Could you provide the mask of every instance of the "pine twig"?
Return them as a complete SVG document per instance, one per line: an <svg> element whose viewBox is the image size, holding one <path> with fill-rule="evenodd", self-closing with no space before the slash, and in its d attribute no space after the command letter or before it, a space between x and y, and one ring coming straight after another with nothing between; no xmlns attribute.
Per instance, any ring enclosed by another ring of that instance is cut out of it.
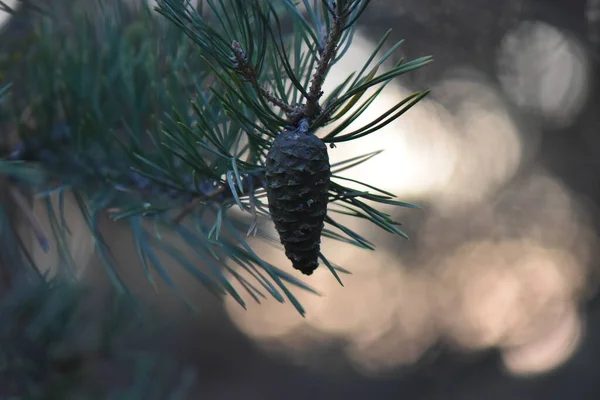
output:
<svg viewBox="0 0 600 400"><path fill-rule="evenodd" d="M173 219L173 224L178 224L195 209L205 202L210 201L214 201L221 196L225 199L231 199L235 197L233 193L228 185L218 184L212 190L204 192L202 195L196 197L183 207L182 211ZM249 174L246 176L242 177L243 192L249 192L251 203L251 211L255 218L254 201L254 191L256 187L263 187L264 176L261 174ZM241 194L242 190L235 188L240 192L236 194Z"/></svg>
<svg viewBox="0 0 600 400"><path fill-rule="evenodd" d="M253 65L249 62L245 52L238 41L233 41L231 46L234 56L232 60L236 66L236 70L248 81L253 85L266 100L283 110L287 115L291 117L292 123L296 123L303 118L307 118L311 121L315 119L320 109L319 101L323 94L322 88L328 71L335 56L338 45L344 30L344 24L348 14L346 9L347 0L339 0L334 3L333 7L326 6L333 19L333 23L329 32L325 36L325 42L319 52L321 56L311 81L306 104L301 107L296 107L289 105L276 97L270 92L263 87L259 85L257 72Z"/></svg>
<svg viewBox="0 0 600 400"><path fill-rule="evenodd" d="M328 7L329 12L332 14L333 22L325 43L324 49L312 79L305 108L304 115L312 121L317 115L320 108L319 101L323 93L322 88L326 76L336 52L338 44L343 32L344 22L347 16L344 11L346 7L346 0L338 0L335 4L335 9Z"/></svg>
<svg viewBox="0 0 600 400"><path fill-rule="evenodd" d="M262 86L258 82L258 74L254 66L249 61L245 52L238 41L233 41L231 47L234 54L234 60L236 67L235 69L248 81L256 88L265 99L281 109L288 114L291 114L295 112L294 108L276 97Z"/></svg>
<svg viewBox="0 0 600 400"><path fill-rule="evenodd" d="M226 185L222 185L219 187L215 188L215 190L205 195L194 198L191 202L184 206L183 210L173 219L173 224L178 224L194 210L204 202L215 198L226 191Z"/></svg>

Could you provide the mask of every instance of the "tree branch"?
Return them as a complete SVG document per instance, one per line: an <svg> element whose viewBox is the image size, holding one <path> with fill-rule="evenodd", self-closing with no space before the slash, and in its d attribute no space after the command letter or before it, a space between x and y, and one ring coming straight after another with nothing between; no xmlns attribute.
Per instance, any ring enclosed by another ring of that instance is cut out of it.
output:
<svg viewBox="0 0 600 400"><path fill-rule="evenodd" d="M234 194L229 186L216 181L210 181L206 180L207 186L213 186L212 190L204 191L200 196L196 197L190 202L184 206L183 210L173 219L173 224L178 224L195 209L207 201L215 201L221 198L222 200L235 198ZM251 201L251 211L255 217L254 202L254 189L258 187L265 187L264 178L265 180L264 174L260 173L250 174L242 176L242 188L238 188L236 184L234 185L237 191L236 195L240 196L244 193L249 193Z"/></svg>
<svg viewBox="0 0 600 400"><path fill-rule="evenodd" d="M289 105L276 97L270 92L258 84L258 74L255 68L249 61L244 51L239 42L233 41L231 47L234 53L235 69L248 81L254 86L265 99L281 109L287 114L291 114L295 112L295 108Z"/></svg>
<svg viewBox="0 0 600 400"><path fill-rule="evenodd" d="M345 20L347 16L345 12L347 0L339 0L334 3L335 9L328 7L329 12L332 13L333 23L326 40L325 46L315 72L312 79L308 95L307 103L305 107L304 116L308 118L312 121L317 115L320 108L319 101L323 93L322 88L326 76L336 52L339 41L342 35Z"/></svg>

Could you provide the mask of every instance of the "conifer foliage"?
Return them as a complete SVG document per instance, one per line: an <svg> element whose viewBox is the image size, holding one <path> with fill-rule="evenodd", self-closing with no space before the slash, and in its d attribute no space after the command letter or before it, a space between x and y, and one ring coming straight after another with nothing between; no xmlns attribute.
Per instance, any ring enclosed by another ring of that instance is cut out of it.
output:
<svg viewBox="0 0 600 400"><path fill-rule="evenodd" d="M127 292L97 224L102 215L128 223L149 280L153 269L168 283L169 275L155 253L164 252L212 291L231 294L243 305L245 300L228 284L226 259L251 272L257 282L239 281L252 294L267 292L283 302L287 297L301 313L303 309L287 288L288 284L309 288L287 272L288 266L273 266L258 257L246 240L246 232L256 232L256 218L271 216L264 197L271 187L272 210L278 210L275 179L267 180L268 160L276 160L284 140L280 133L301 129L305 135L318 136L320 127L334 126L325 137L305 142L330 144L362 138L396 119L428 93L416 92L362 128L346 131L392 79L429 63L430 57L397 63L392 69L378 74L379 67L401 44L394 44L380 60L375 57L388 39L384 36L370 59L331 93L321 91L329 70L351 45L355 24L368 5L369 0L312 1L204 1L196 8L182 0L157 0L157 15L143 5L137 12L118 2L104 3L99 14L82 14L58 21L51 12L36 25L16 71L7 66L5 76L14 76L12 96L6 111L8 123L16 129L20 141L6 153L0 169L18 185L26 181L37 195L73 193L94 236L97 250L118 290ZM295 241L293 230L310 238L305 246L312 256L293 263L316 266L316 258L338 278L339 270L315 244L319 235L373 249L371 242L336 221L335 215L341 213L363 218L392 233L404 235L390 216L376 209L376 203L412 206L393 199L393 195L361 182L366 191L347 188L340 172L375 155L368 154L331 166L330 181L316 184L302 201L318 204L312 232L277 223L280 237L293 261L306 258L296 254L302 246ZM189 259L160 242L160 230L174 232L197 253L198 259ZM234 206L251 214L252 222L243 222L228 213ZM56 214L54 234L63 242L68 230ZM324 152L316 162L321 169L326 163ZM202 217L211 212L216 216L212 224ZM294 175L280 156L278 165L289 169L285 173ZM39 232L40 245L45 246L44 232ZM327 200L317 199L327 187ZM287 218L276 211L276 222Z"/></svg>
<svg viewBox="0 0 600 400"><path fill-rule="evenodd" d="M348 129L393 79L428 64L430 57L400 62L380 73L380 66L393 55L401 43L387 44L389 32L380 40L371 57L329 94L322 87L332 66L341 59L351 45L356 24L371 0L203 0L196 7L185 0L156 0L154 11L144 3L137 8L114 0L97 2L96 13L48 6L33 21L28 34L0 58L0 74L6 85L0 110L3 130L0 145L0 223L2 246L0 265L4 282L29 282L48 296L62 288L37 267L29 246L17 235L17 224L33 231L42 249L55 242L60 258L60 279L73 282L77 268L65 245L73 235L64 219L64 196L73 196L89 228L96 251L112 281L117 296L132 296L122 277L122 267L114 257L99 224L104 217L128 225L145 277L152 283L156 275L182 297L158 254L166 256L214 294L233 296L239 304L269 296L281 302L289 301L302 315L305 311L288 286L313 290L291 273L291 266L309 275L321 264L342 284L339 272L347 272L321 252L321 240L336 240L373 250L373 243L336 220L336 215L348 215L368 221L393 234L405 236L388 214L377 209L378 205L414 206L394 199L394 195L363 182L350 181L339 173L378 155L364 154L330 166L328 155L340 143L373 134L417 104L428 92L414 93L360 128ZM250 234L283 248L291 264L274 266L256 254L247 239ZM45 201L52 230L44 233L30 204L33 198ZM191 250L193 258L160 238L168 231ZM272 237L258 229L258 220L273 220L279 237ZM247 271L254 281L241 277L232 265ZM245 297L231 285L233 279L246 291ZM238 218L232 209L240 210L250 218ZM48 196L58 197L58 213ZM327 135L319 133L327 125Z"/></svg>

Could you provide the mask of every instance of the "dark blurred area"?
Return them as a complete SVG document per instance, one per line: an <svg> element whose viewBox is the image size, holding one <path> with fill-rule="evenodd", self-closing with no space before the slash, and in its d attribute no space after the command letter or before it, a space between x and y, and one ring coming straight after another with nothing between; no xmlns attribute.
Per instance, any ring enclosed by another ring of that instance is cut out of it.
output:
<svg viewBox="0 0 600 400"><path fill-rule="evenodd" d="M473 400L600 399L600 385L595 372L600 366L599 232L600 228L600 116L600 0L377 0L367 10L351 50L331 78L326 90L361 66L386 30L392 28L392 40L406 39L400 50L407 60L433 54L435 62L402 78L377 101L367 119L372 119L413 91L432 88L431 96L381 132L331 151L334 161L385 147L385 153L345 174L395 193L402 200L423 205L423 210L393 210L411 238L409 242L349 220L379 247L375 254L326 242L323 247L335 262L353 272L340 288L328 271L320 270L305 281L319 290L323 297L297 292L308 312L304 320L288 305L270 301L243 310L229 298L221 303L196 286L187 285L201 305L201 315L190 315L166 289L157 296L140 273L127 231L110 225L112 249L124 265L131 265L130 281L163 316L164 327L150 341L183 362L197 366L200 378L193 398L204 399L450 399ZM278 265L287 262L283 254L255 241L257 252ZM109 284L94 258L86 277L99 286ZM19 33L18 24L9 22L3 32L5 38ZM88 254L84 242L72 244L82 254Z"/></svg>

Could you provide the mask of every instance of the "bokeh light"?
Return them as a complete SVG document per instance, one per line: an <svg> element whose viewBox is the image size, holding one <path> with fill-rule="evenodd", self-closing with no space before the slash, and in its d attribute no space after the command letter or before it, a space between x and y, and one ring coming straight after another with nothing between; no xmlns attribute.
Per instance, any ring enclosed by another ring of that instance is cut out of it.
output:
<svg viewBox="0 0 600 400"><path fill-rule="evenodd" d="M598 241L589 224L586 206L552 175L540 169L516 179L517 171L527 156L524 143L531 140L531 132L524 132L504 103L500 89L470 68L449 72L434 88L435 95L412 109L398 121L358 143L343 143L329 153L333 162L385 147L383 154L344 174L397 193L401 199L428 203L423 220L410 227L416 231L411 243L418 255L409 260L388 246L369 252L325 240L322 249L335 262L353 273L342 277L345 287L340 287L326 268L320 268L309 278L295 275L319 291L322 296L296 292L308 312L305 319L292 313L289 306L271 301L243 310L229 298L225 304L234 323L268 351L288 355L297 362L310 363L312 351L331 342L341 343L348 360L359 370L370 375L417 362L436 342L464 352L495 348L501 351L506 369L515 374L541 373L558 367L574 353L582 335L583 326L576 305L591 283L590 256ZM358 35L346 61L337 65L328 91L358 67L352 60L366 59L373 44ZM365 118L355 122L359 126L378 116L377 111L390 107L412 91L405 87L391 84ZM282 251L259 241L252 244L258 253L277 266L291 268ZM361 222L345 218L344 222L361 231Z"/></svg>
<svg viewBox="0 0 600 400"><path fill-rule="evenodd" d="M331 161L335 162L372 151L385 150L367 163L358 166L343 174L399 194L404 200L423 199L434 201L437 207L450 211L455 207L467 207L471 204L483 201L514 176L523 156L522 144L517 125L504 105L498 90L474 70L462 69L453 73L433 87L434 99L426 99L400 118L374 134L361 139L359 144L354 142L342 143L330 153ZM348 61L336 64L330 75L326 89L331 90L359 67L353 60L367 60L374 45L358 35L347 55ZM374 103L372 107L347 129L353 129L364 125L377 118L382 111L390 108L414 91L396 84L390 84ZM329 130L323 129L323 136Z"/></svg>
<svg viewBox="0 0 600 400"><path fill-rule="evenodd" d="M548 127L564 127L572 123L587 100L590 75L590 65L581 44L571 35L543 22L535 21L525 21L506 35L497 55L498 73L503 86L507 93L518 106L533 113L546 122Z"/></svg>
<svg viewBox="0 0 600 400"><path fill-rule="evenodd" d="M0 8L0 28L6 24L10 19L11 18L11 14L9 12L5 11ZM14 10L18 4L18 0L4 0L3 3L9 8Z"/></svg>

